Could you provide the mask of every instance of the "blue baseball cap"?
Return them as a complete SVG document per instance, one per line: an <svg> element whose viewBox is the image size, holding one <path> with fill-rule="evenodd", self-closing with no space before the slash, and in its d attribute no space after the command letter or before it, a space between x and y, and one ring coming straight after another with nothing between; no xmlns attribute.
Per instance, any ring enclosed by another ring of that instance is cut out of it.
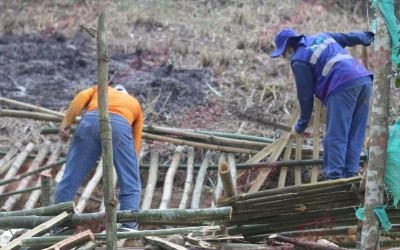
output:
<svg viewBox="0 0 400 250"><path fill-rule="evenodd" d="M275 39L276 50L269 56L272 58L279 57L285 51L286 45L289 39L295 37L299 37L303 35L298 35L291 29L283 29L276 35L274 41Z"/></svg>

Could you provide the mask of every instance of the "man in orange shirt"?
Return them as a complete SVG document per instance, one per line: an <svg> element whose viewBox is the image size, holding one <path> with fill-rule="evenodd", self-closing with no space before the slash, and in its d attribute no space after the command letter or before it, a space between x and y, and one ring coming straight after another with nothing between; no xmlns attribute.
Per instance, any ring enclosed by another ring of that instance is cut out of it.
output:
<svg viewBox="0 0 400 250"><path fill-rule="evenodd" d="M139 207L141 186L138 162L142 132L143 120L143 115L139 102L134 97L130 96L123 86L119 85L114 87L108 87L108 100L110 120L112 129L113 151L113 161L118 177L120 190L119 194L120 210L137 210ZM90 171L101 154L101 140L99 132L98 109L98 97L97 86L81 91L74 99L70 105L59 129L59 135L62 141L66 143L71 136L70 131L71 125L80 112L86 108L85 113L76 129L71 141L66 163L66 168L61 181L57 187L55 198L55 204L62 202L72 201L79 187L84 179ZM122 224L122 228L137 228L136 222Z"/></svg>

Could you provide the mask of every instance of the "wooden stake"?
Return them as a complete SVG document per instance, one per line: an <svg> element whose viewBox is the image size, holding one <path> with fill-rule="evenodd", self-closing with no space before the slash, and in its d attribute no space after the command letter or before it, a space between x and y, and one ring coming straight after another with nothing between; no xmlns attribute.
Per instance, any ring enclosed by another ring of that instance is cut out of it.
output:
<svg viewBox="0 0 400 250"><path fill-rule="evenodd" d="M145 196L144 194L142 205L142 209L150 209L157 180L158 173L159 153L154 150L151 150L150 157L150 168L148 172L149 172L147 183L145 191Z"/></svg>
<svg viewBox="0 0 400 250"><path fill-rule="evenodd" d="M192 147L188 147L188 162L186 172L186 179L183 193L181 201L179 205L179 209L186 209L188 200L190 195L193 181L194 163L194 148Z"/></svg>
<svg viewBox="0 0 400 250"><path fill-rule="evenodd" d="M159 209L167 209L169 206L170 201L172 193L174 176L175 176L180 160L181 151L183 150L183 146L177 146L175 150L172 161L170 167L167 172L164 183L163 193Z"/></svg>
<svg viewBox="0 0 400 250"><path fill-rule="evenodd" d="M195 187L194 188L192 197L191 206L192 209L196 209L199 208L200 203L200 199L203 185L206 172L209 162L210 161L212 156L212 152L211 151L207 151L204 158L201 166L198 172L196 179Z"/></svg>

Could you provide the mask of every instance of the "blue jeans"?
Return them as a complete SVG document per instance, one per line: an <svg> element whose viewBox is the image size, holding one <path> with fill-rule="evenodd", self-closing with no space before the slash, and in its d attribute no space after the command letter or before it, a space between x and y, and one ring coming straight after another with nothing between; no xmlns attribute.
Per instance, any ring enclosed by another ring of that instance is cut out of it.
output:
<svg viewBox="0 0 400 250"><path fill-rule="evenodd" d="M82 183L101 155L101 140L99 132L98 111L94 110L89 112L84 115L77 128L72 139L69 150L66 163L66 168L62 179L57 187L55 198L55 204L74 200L75 195ZM133 139L131 126L125 118L120 115L109 113L112 130L113 158L113 162L117 173L120 190L119 195L120 210L134 210L139 208L141 185L137 155L135 149L135 142ZM125 223L123 226L134 228L138 225L134 222L132 223Z"/></svg>
<svg viewBox="0 0 400 250"><path fill-rule="evenodd" d="M323 159L323 165L327 180L352 177L356 175L358 171L360 156L366 131L366 127L368 118L369 102L372 91L372 84L367 84L359 86L346 88L334 94L328 98L326 115L327 131L323 141L324 152Z"/></svg>

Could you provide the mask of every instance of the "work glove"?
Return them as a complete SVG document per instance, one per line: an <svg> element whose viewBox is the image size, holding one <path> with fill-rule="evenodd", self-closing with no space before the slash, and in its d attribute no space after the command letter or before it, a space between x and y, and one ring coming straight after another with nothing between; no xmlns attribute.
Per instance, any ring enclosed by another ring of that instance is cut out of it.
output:
<svg viewBox="0 0 400 250"><path fill-rule="evenodd" d="M294 136L298 137L303 136L304 133L300 134L296 131L295 126L293 126L291 130L291 134Z"/></svg>
<svg viewBox="0 0 400 250"><path fill-rule="evenodd" d="M63 124L59 127L59 129L58 134L60 138L63 143L67 143L67 142L71 137L71 128Z"/></svg>

